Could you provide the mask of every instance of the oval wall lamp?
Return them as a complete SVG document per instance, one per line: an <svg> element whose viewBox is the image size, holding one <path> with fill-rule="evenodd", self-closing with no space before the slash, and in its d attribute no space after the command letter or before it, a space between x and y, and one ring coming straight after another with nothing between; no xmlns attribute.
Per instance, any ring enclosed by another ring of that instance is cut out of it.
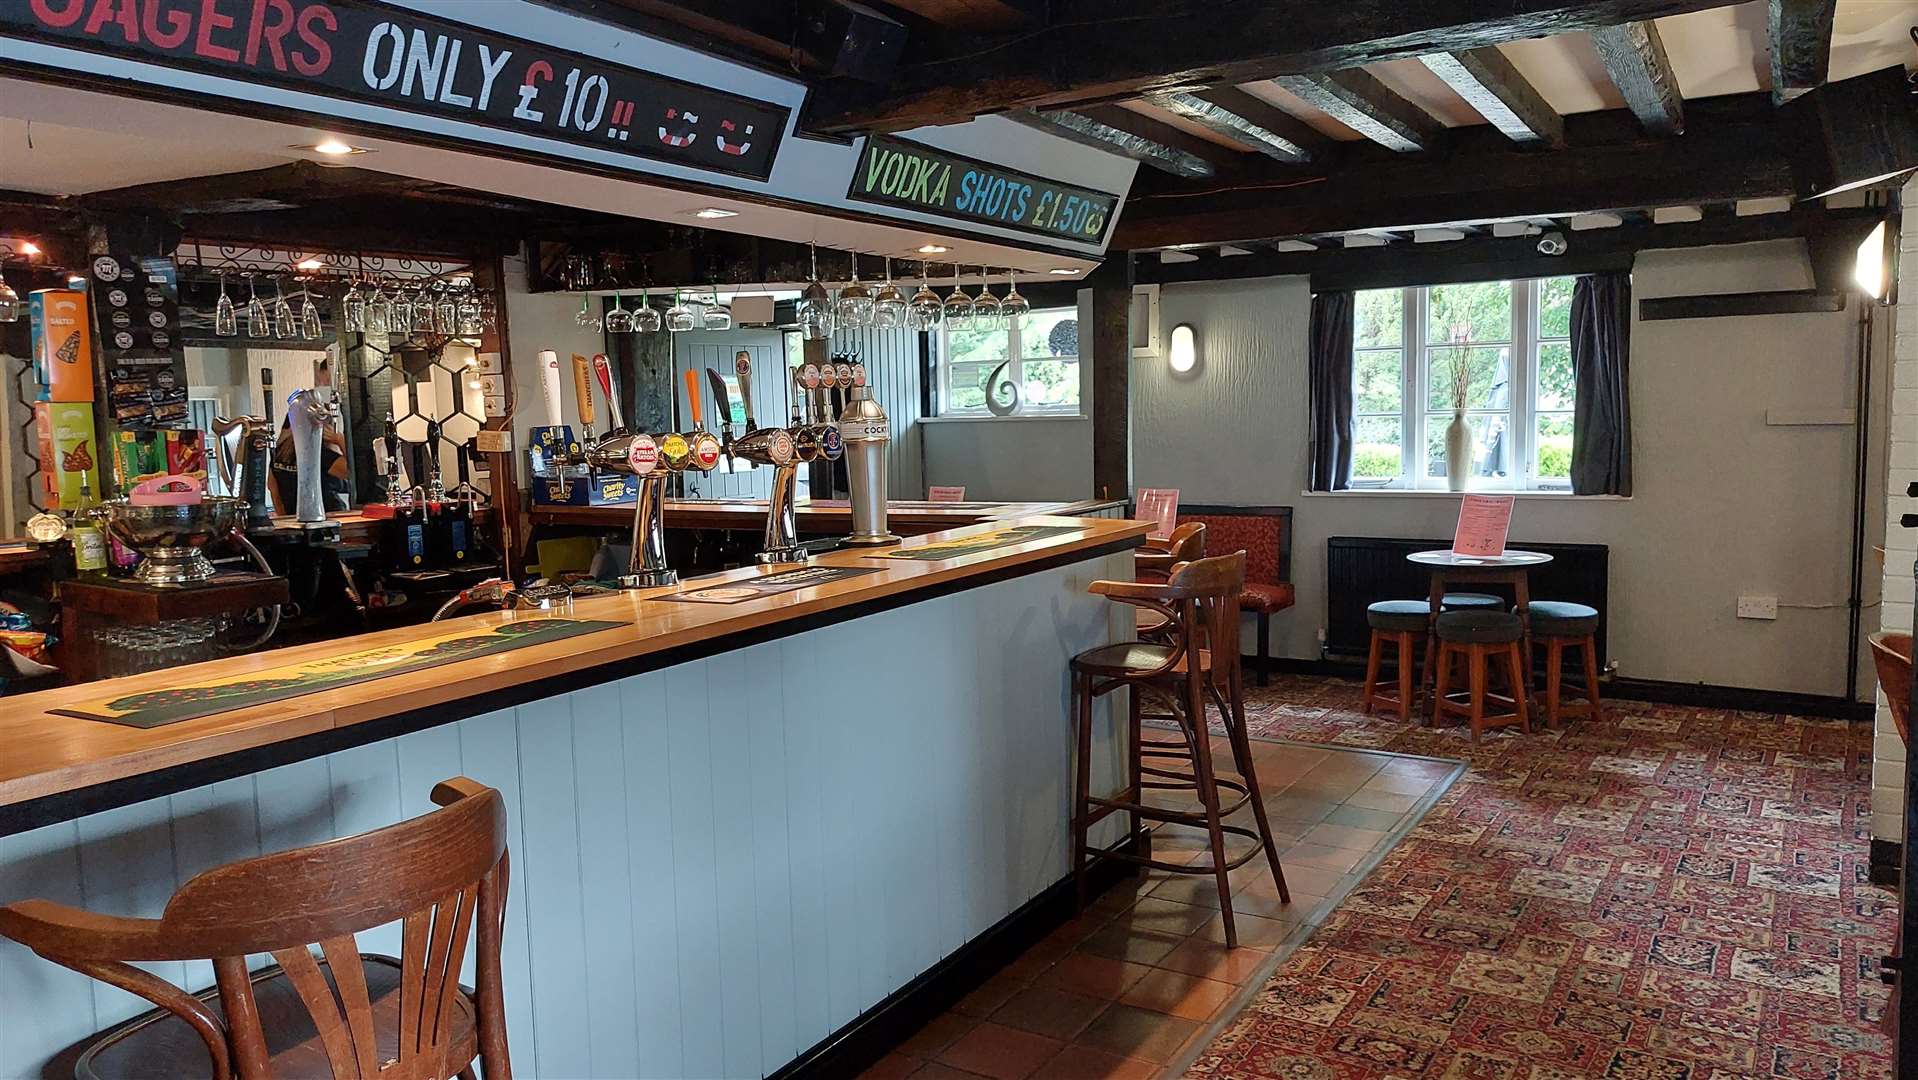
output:
<svg viewBox="0 0 1918 1080"><path fill-rule="evenodd" d="M1172 329L1168 354L1168 362L1174 372L1182 374L1191 372L1195 366L1197 358L1196 343L1196 332L1190 323L1180 323Z"/></svg>

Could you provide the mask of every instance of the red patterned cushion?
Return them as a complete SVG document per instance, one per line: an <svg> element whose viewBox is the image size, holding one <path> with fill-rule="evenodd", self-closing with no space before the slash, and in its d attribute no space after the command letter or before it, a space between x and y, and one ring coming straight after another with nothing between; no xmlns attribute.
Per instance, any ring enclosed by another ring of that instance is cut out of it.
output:
<svg viewBox="0 0 1918 1080"><path fill-rule="evenodd" d="M1268 584L1260 583L1248 583L1243 587L1239 600L1241 610L1268 613L1275 613L1292 606L1295 600L1293 584L1287 583Z"/></svg>
<svg viewBox="0 0 1918 1080"><path fill-rule="evenodd" d="M1248 584L1281 584L1281 543L1284 518L1274 515L1190 515L1180 514L1179 522L1196 521L1206 523L1205 550L1208 556L1224 555L1241 550L1246 552L1246 580Z"/></svg>

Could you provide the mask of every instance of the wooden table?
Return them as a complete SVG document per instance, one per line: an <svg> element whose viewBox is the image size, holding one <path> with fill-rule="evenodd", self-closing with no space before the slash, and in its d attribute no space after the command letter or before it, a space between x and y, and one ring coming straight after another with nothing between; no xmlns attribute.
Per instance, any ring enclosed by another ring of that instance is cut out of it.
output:
<svg viewBox="0 0 1918 1080"><path fill-rule="evenodd" d="M1514 591L1516 613L1520 616L1523 629L1522 648L1525 660L1522 677L1527 698L1531 696L1531 640L1529 616L1529 575L1531 571L1552 561L1552 556L1539 552L1509 549L1498 557L1462 556L1450 550L1441 549L1416 552L1406 555L1409 562L1430 568L1427 665L1422 679L1433 718L1437 718L1437 700L1432 691L1435 681L1435 666L1431 661L1437 650L1436 623L1444 595L1455 586L1482 585L1504 585Z"/></svg>

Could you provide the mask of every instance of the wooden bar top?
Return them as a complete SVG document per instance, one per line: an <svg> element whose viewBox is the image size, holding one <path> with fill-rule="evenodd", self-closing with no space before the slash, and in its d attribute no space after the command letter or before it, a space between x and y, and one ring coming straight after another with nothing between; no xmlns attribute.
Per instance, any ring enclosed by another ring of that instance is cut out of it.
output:
<svg viewBox="0 0 1918 1080"><path fill-rule="evenodd" d="M679 586L584 598L556 612L487 613L155 672L7 698L0 707L0 809L116 783L122 790L104 805L119 805L166 791L128 793L124 782L309 736L428 710L469 713L512 703L485 704L478 699L528 693L530 684L571 677L590 683L589 668L654 658L665 664L734 647L719 642L735 634L740 644L776 635L782 622L807 630L840 609L911 603L914 592L957 588L1083 558L1139 546L1151 525L1127 520L1039 516L956 528L907 540L898 547L910 548L1020 525L1067 526L1070 531L939 562L875 557L892 547L840 550L820 556L812 565L874 567L877 573L729 605L648 601L649 597L760 576L767 568L749 567L690 580ZM184 680L240 675L349 652L411 643L458 626L491 627L517 618L556 616L619 621L630 624L594 633L147 729L56 715L49 711L110 694L139 694L180 685ZM0 812L0 835L25 827ZM95 806L61 813L51 821L105 807Z"/></svg>
<svg viewBox="0 0 1918 1080"><path fill-rule="evenodd" d="M907 536L967 524L1023 518L1037 515L1076 516L1125 505L1121 502L1089 500L1042 503L996 502L941 502L892 500L888 504L888 526ZM762 528L768 505L762 498L667 500L664 519L668 528L699 528L756 531ZM533 506L530 515L532 523L630 529L634 510L630 504L602 506ZM816 534L846 533L851 530L850 503L845 500L806 500L794 504L801 532Z"/></svg>

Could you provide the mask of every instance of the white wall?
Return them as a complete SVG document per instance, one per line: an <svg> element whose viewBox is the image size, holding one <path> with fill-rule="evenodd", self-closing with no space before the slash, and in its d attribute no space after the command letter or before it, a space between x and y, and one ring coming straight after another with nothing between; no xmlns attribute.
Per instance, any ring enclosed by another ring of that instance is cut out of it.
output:
<svg viewBox="0 0 1918 1080"><path fill-rule="evenodd" d="M1913 509L1913 501L1904 494L1908 485L1918 481L1918 280L1901 270L1918 260L1918 216L1906 216L1900 241L1900 280L1892 353L1892 391L1888 426L1880 424L1875 444L1888 448L1888 468L1885 477L1886 504L1882 588L1885 601L1878 621L1880 630L1907 633L1913 630L1914 559L1918 557L1918 531L1899 526L1898 517ZM1883 692L1876 696L1871 833L1874 840L1904 843L1903 803L1906 767L1906 747L1900 738ZM1901 205L1918 205L1918 179L1905 185Z"/></svg>
<svg viewBox="0 0 1918 1080"><path fill-rule="evenodd" d="M1853 428L1768 426L1767 409L1835 409L1852 405L1857 308L1845 312L1633 323L1631 383L1636 495L1627 501L1542 497L1521 500L1512 526L1515 540L1606 543L1611 553L1609 650L1625 676L1834 695L1845 692ZM1274 621L1275 654L1315 658L1326 610L1325 541L1332 535L1448 537L1458 505L1449 497L1307 494L1309 285L1303 277L1168 287L1162 293L1162 323L1192 323L1200 335L1200 363L1189 377L1174 378L1162 362L1142 362L1132 369L1134 486L1179 488L1186 503L1286 503L1296 507L1293 567L1298 606ZM1800 242L1646 253L1634 268L1635 297L1811 287L1810 271ZM1740 621L1733 614L1740 593L1777 594L1782 609L1776 622Z"/></svg>

